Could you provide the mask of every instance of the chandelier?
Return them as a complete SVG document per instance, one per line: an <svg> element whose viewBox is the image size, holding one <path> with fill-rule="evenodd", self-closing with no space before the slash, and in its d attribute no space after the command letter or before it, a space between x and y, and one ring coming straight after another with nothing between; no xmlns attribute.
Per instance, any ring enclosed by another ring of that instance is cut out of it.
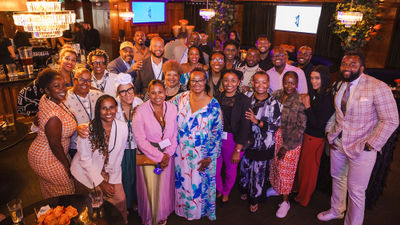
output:
<svg viewBox="0 0 400 225"><path fill-rule="evenodd" d="M124 12L120 12L119 15L125 22L127 22L133 18L134 17L134 13L132 11L128 11L128 10Z"/></svg>
<svg viewBox="0 0 400 225"><path fill-rule="evenodd" d="M215 12L214 9L210 8L209 10L208 5L208 0L207 0L206 5L207 8L205 9L200 9L199 11L199 15L204 19L207 21L214 17L215 16Z"/></svg>
<svg viewBox="0 0 400 225"><path fill-rule="evenodd" d="M33 38L53 38L62 36L64 30L68 30L70 24L75 23L76 19L76 14L71 10L61 10L61 2L53 0L29 0L26 2L28 11L21 12L17 12L13 14L14 23L19 26L23 26L25 31L33 33Z"/></svg>
<svg viewBox="0 0 400 225"><path fill-rule="evenodd" d="M352 9L353 4L353 0L351 1L350 10L348 11L338 11L337 18L339 20L344 24L346 28L348 28L360 21L362 21L363 15L361 12L353 12Z"/></svg>

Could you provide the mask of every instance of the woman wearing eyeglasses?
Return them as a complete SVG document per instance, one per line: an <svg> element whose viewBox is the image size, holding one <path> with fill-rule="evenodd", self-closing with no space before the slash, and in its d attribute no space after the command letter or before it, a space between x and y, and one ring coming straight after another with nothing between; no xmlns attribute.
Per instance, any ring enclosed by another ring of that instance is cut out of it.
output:
<svg viewBox="0 0 400 225"><path fill-rule="evenodd" d="M117 94L118 110L115 118L125 122L128 129L128 138L125 149L124 156L122 162L122 183L124 188L126 199L128 209L132 209L136 208L136 202L137 198L136 193L136 152L137 146L133 137L132 128L132 120L135 108L144 102L141 99L135 96L134 89L132 82L131 75L124 73L120 73L115 81L115 85L117 90Z"/></svg>
<svg viewBox="0 0 400 225"><path fill-rule="evenodd" d="M169 60L163 64L163 73L165 77L164 84L165 82L166 94L166 100L170 100L171 99L178 94L187 90L186 85L181 84L180 82L180 78L183 72L181 65L176 61L174 60Z"/></svg>
<svg viewBox="0 0 400 225"><path fill-rule="evenodd" d="M76 119L78 124L86 124L90 122L94 117L94 110L96 102L99 97L103 95L101 92L90 88L92 80L90 70L84 68L77 70L74 76L73 81L73 86L67 93L65 104L71 111L74 115ZM76 144L77 132L75 132L71 139L69 150L69 152L72 159L76 152Z"/></svg>
<svg viewBox="0 0 400 225"><path fill-rule="evenodd" d="M216 193L216 167L217 159L220 154L222 129L222 115L220 106L216 99L209 96L207 92L209 90L206 72L200 69L194 69L190 74L189 85L191 90L179 94L170 101L178 107L178 146L175 159L175 213L189 220L195 220L205 216L210 220L216 220L216 209L215 205Z"/></svg>

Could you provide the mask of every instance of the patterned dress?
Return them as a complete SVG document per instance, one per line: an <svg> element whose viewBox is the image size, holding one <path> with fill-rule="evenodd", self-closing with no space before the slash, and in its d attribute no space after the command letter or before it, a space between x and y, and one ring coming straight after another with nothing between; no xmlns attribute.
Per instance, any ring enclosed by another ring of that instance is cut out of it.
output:
<svg viewBox="0 0 400 225"><path fill-rule="evenodd" d="M263 193L265 193L269 179L269 167L271 159L274 157L275 149L275 134L281 122L281 108L282 106L279 101L270 96L264 100L257 100L254 96L250 96L252 100L251 103L251 107L255 115L256 119L261 120L264 124L262 128L255 124L252 124L252 135L251 139L253 144L246 149L246 152L240 163L240 176L239 187L242 194L248 194L250 204L254 205L259 203L263 198Z"/></svg>
<svg viewBox="0 0 400 225"><path fill-rule="evenodd" d="M190 76L190 72L182 74L180 78L180 83L184 85L185 85L189 82Z"/></svg>
<svg viewBox="0 0 400 225"><path fill-rule="evenodd" d="M209 104L192 114L189 99L189 92L183 92L175 97L172 101L178 108L178 146L175 159L175 183L176 193L175 210L176 214L191 220L199 219L204 216L208 216L211 221L216 219L215 201L216 197L216 166L217 158L220 154L222 131L222 115L220 107L216 99L212 99ZM198 162L208 156L212 159L210 165L202 172L197 171L199 167Z"/></svg>
<svg viewBox="0 0 400 225"><path fill-rule="evenodd" d="M64 152L67 156L70 142L70 138L77 128L76 122L71 112L63 105L58 105L50 100L44 95L41 99L39 105L39 110L38 114L39 120L39 131L37 136L31 145L28 151L28 160L31 167L38 176L43 198L47 198L75 193L74 192L74 184L61 163L55 156L50 148L45 132L45 126L51 117L56 117L61 120L62 126L61 142Z"/></svg>

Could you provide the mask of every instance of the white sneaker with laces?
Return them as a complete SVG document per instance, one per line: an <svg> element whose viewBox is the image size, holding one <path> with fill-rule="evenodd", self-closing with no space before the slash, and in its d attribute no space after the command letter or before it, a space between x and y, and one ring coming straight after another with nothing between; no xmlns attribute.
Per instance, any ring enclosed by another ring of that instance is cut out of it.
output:
<svg viewBox="0 0 400 225"><path fill-rule="evenodd" d="M284 201L278 206L280 206L276 213L276 217L281 218L287 217L286 216L290 208L290 203L286 201Z"/></svg>
<svg viewBox="0 0 400 225"><path fill-rule="evenodd" d="M280 195L271 187L268 189L267 189L266 193L266 197L276 196Z"/></svg>
<svg viewBox="0 0 400 225"><path fill-rule="evenodd" d="M330 209L329 210L322 212L317 215L317 218L321 221L329 221L333 219L343 219L344 217L344 213L338 215L338 214L333 211L335 210Z"/></svg>

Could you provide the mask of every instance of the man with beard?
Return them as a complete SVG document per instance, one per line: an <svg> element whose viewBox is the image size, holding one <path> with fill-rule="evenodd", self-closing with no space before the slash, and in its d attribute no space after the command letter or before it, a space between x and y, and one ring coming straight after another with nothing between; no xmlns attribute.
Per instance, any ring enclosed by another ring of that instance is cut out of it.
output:
<svg viewBox="0 0 400 225"><path fill-rule="evenodd" d="M269 52L269 47L270 49L271 44L269 41L267 36L265 35L260 35L257 40L256 45L257 48L260 52L260 60L259 64L260 68L266 71L273 67L273 66Z"/></svg>
<svg viewBox="0 0 400 225"><path fill-rule="evenodd" d="M110 96L116 97L116 89L114 85L114 82L117 77L117 74L110 72L106 70L109 59L108 54L103 50L97 49L90 52L87 57L87 62L90 67L92 71L92 82L91 86L96 89L105 94L112 95Z"/></svg>
<svg viewBox="0 0 400 225"><path fill-rule="evenodd" d="M341 62L340 71L341 79L336 87L334 103L335 103L335 113L330 119L325 129L330 146L332 185L331 208L329 210L319 213L317 217L322 221L326 221L343 218L346 207L346 195L348 191L348 205L344 225L363 225L365 202L365 194L374 165L376 160L377 154L385 144L388 139L399 124L398 112L395 100L390 88L383 82L363 73L365 68L365 62L364 57L361 53L353 52L345 54Z"/></svg>
<svg viewBox="0 0 400 225"><path fill-rule="evenodd" d="M94 117L95 108L96 102L99 97L103 95L103 93L97 90L91 89L92 76L89 70L85 68L81 68L74 74L73 83L73 87L68 90L66 99L65 104L68 108L73 114L78 124L85 124L90 122ZM76 152L76 143L77 133L74 133L71 137L69 152L72 159ZM92 57L96 59L91 63L101 61L101 59L97 58L98 56Z"/></svg>
<svg viewBox="0 0 400 225"><path fill-rule="evenodd" d="M143 69L137 72L137 76L134 82L135 92L142 97L144 97L147 90L148 85L152 79L156 79L163 80L164 78L162 70L163 63L167 61L167 59L163 58L164 50L164 40L159 37L155 37L151 39L150 50L151 56L143 60Z"/></svg>
<svg viewBox="0 0 400 225"><path fill-rule="evenodd" d="M245 63L246 64L242 66L237 69L243 73L242 79L241 77L240 90L244 93L250 91L251 91L251 83L252 77L255 73L259 71L263 71L259 66L260 57L260 53L258 49L254 47L248 49L246 58Z"/></svg>
<svg viewBox="0 0 400 225"><path fill-rule="evenodd" d="M134 35L134 43L135 43L133 48L134 52L133 56L134 56L133 60L136 62L142 61L144 59L150 56L150 52L148 47L145 46L146 37L144 32L142 31L136 31Z"/></svg>
<svg viewBox="0 0 400 225"><path fill-rule="evenodd" d="M287 52L281 47L274 47L272 51L271 52L271 56L273 67L267 71L268 76L269 74L270 80L270 88L274 91L281 89L282 89L282 82L283 76L286 72L291 71L296 72L298 76L298 84L297 91L301 94L306 94L308 93L307 82L303 71L300 69L294 66L287 64Z"/></svg>
<svg viewBox="0 0 400 225"><path fill-rule="evenodd" d="M182 61L181 59L180 62L181 64L189 62L188 61L188 48L189 48L194 45L198 47L201 51L201 35L197 32L192 32L188 37L187 45L188 45L182 57ZM209 56L207 53L203 52L202 53L204 58L205 64L206 65L210 64L209 63Z"/></svg>
<svg viewBox="0 0 400 225"><path fill-rule="evenodd" d="M110 62L108 66L108 70L112 73L118 74L121 73L127 73L131 75L133 80L134 80L136 76L136 72L142 69L142 61L135 62L133 59L134 58L133 49L134 48L133 44L129 41L126 41L121 43L120 48L120 57L117 58Z"/></svg>
<svg viewBox="0 0 400 225"><path fill-rule="evenodd" d="M310 75L313 69L314 69L314 65L310 62L312 57L312 51L311 47L307 46L301 46L298 51L297 56L297 62L293 63L293 66L295 66L303 70L304 71L307 82L307 85L309 90L312 88Z"/></svg>

